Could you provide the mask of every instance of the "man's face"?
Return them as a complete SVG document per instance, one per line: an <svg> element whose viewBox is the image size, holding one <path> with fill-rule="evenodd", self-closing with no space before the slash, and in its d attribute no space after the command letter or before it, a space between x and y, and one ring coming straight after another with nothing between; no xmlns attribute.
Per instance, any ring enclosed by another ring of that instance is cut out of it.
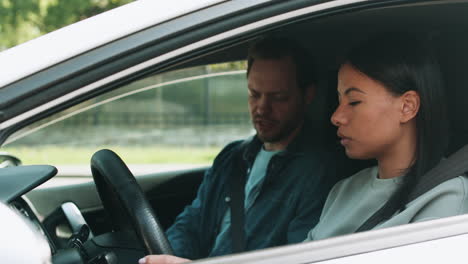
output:
<svg viewBox="0 0 468 264"><path fill-rule="evenodd" d="M248 100L250 113L253 124L258 136L264 143L287 144L303 122L304 115L307 103L312 99L309 95L310 91L302 92L299 88L296 79L296 68L290 57L285 57L281 59L256 59L251 67L248 78Z"/></svg>

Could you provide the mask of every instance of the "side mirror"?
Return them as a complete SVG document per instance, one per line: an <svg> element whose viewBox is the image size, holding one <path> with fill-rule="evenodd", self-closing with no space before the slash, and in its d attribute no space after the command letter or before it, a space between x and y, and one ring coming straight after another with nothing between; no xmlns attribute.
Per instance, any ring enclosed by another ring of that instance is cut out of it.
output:
<svg viewBox="0 0 468 264"><path fill-rule="evenodd" d="M21 165L22 163L20 159L16 157L5 152L0 152L0 168L13 167Z"/></svg>

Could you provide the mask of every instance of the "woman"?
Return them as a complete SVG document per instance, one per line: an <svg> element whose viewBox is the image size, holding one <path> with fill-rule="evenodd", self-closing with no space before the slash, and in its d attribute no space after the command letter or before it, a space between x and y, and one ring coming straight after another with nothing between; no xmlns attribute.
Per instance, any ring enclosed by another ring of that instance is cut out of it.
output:
<svg viewBox="0 0 468 264"><path fill-rule="evenodd" d="M370 41L353 50L339 69L338 78L338 88L339 104L330 121L338 128L338 134L348 156L354 159L376 159L378 165L361 171L335 185L328 197L319 222L315 228L309 232L307 240L316 240L376 228L380 228L462 214L468 212L468 203L467 199L468 179L463 176L444 182L412 201L408 201L409 194L424 174L442 159L448 138L442 80L439 67L427 42L405 35L387 35ZM390 200L375 224L365 227L365 222Z"/></svg>

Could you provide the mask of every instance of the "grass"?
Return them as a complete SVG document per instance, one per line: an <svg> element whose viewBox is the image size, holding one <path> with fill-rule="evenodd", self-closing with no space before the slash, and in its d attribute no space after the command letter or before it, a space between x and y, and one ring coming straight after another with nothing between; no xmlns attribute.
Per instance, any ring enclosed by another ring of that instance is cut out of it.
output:
<svg viewBox="0 0 468 264"><path fill-rule="evenodd" d="M108 146L104 147L114 151L128 164L211 164L213 160L220 150L220 147L179 147L153 146L137 147ZM21 159L24 165L39 164L66 165L81 164L89 164L92 154L100 149L91 147L52 146L43 146L39 147L7 147L0 149Z"/></svg>

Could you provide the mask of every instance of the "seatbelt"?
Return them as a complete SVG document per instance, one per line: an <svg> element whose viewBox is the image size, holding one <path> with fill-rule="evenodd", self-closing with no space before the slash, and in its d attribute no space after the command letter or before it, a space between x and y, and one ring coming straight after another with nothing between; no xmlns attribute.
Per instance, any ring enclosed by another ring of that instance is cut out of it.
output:
<svg viewBox="0 0 468 264"><path fill-rule="evenodd" d="M244 207L245 193L245 185L247 173L247 167L242 155L247 144L247 141L243 141L239 147L239 150L235 158L231 174L229 176L229 183L230 199L229 203L231 211L231 223L230 225L231 241L233 253L239 253L245 251L245 232L244 227L245 223L245 219L244 215L245 211Z"/></svg>
<svg viewBox="0 0 468 264"><path fill-rule="evenodd" d="M465 146L445 159L444 159L436 166L423 175L410 194L407 203L412 201L433 188L446 181L457 177L468 172L468 145ZM358 232L370 230L380 223L388 219L383 219L383 214L386 208L392 206L392 199L386 203L359 227L356 232Z"/></svg>

